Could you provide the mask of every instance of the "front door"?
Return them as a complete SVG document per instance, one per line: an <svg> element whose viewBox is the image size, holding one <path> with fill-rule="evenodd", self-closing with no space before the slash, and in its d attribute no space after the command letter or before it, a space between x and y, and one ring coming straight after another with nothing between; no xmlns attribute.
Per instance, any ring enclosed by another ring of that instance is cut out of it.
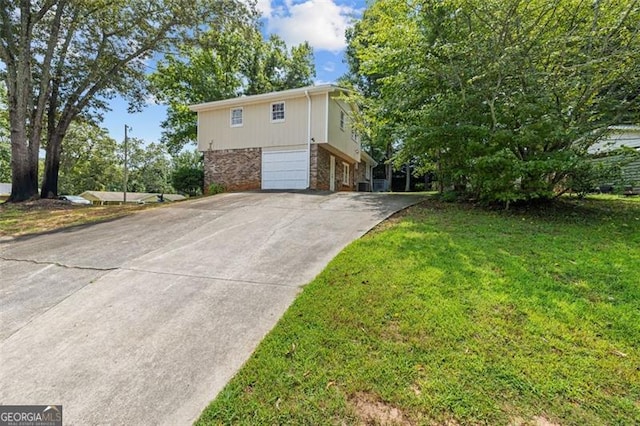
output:
<svg viewBox="0 0 640 426"><path fill-rule="evenodd" d="M329 183L329 187L330 191L335 191L335 172L336 172L335 168L336 168L335 158L332 154L330 157L330 170Z"/></svg>

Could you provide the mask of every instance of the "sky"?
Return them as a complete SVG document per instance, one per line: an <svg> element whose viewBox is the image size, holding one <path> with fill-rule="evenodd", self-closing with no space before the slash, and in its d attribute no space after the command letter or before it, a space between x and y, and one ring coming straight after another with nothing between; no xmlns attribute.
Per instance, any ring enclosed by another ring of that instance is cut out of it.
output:
<svg viewBox="0 0 640 426"><path fill-rule="evenodd" d="M283 38L289 47L308 41L314 49L316 72L315 84L332 83L345 73L344 52L346 46L345 31L362 13L365 7L365 0L257 0L257 9L263 14L263 34L276 34ZM124 137L124 125L130 126L129 136L141 139L148 143L159 141L161 136L160 124L166 116L166 107L149 103L141 113L128 114L126 101L119 98L110 103L112 111L106 113L102 126L108 129L111 137L120 142Z"/></svg>

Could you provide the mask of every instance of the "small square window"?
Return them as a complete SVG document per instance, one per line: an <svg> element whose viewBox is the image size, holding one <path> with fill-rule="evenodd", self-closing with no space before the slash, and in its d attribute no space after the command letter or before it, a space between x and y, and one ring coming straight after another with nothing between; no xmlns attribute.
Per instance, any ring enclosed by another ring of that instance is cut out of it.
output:
<svg viewBox="0 0 640 426"><path fill-rule="evenodd" d="M281 122L285 120L285 103L283 102L279 102L271 104L271 122Z"/></svg>
<svg viewBox="0 0 640 426"><path fill-rule="evenodd" d="M243 125L243 108L235 108L230 110L230 123L231 127L239 127Z"/></svg>
<svg viewBox="0 0 640 426"><path fill-rule="evenodd" d="M343 132L345 129L345 127L346 115L344 111L340 111L340 128Z"/></svg>

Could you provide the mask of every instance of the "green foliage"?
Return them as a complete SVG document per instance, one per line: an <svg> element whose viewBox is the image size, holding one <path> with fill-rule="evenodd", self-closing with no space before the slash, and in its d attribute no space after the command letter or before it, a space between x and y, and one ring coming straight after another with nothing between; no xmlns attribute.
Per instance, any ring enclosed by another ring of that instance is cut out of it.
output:
<svg viewBox="0 0 640 426"><path fill-rule="evenodd" d="M168 55L157 64L157 71L149 78L158 101L168 104L167 119L162 123L163 140L172 154L178 153L183 147L196 142L196 115L188 109L188 105L236 97L242 94L250 95L311 85L315 73L312 48L306 42L288 49L283 40L274 34L267 41L262 38L257 17L247 22L231 22L221 30L214 27L200 36L197 42L182 45L177 55Z"/></svg>
<svg viewBox="0 0 640 426"><path fill-rule="evenodd" d="M87 190L110 191L120 189L123 178L121 164L117 156L118 143L109 136L107 130L87 122L76 121L70 125L65 140L65 145L61 155L59 178L59 188L60 194L79 194Z"/></svg>
<svg viewBox="0 0 640 426"><path fill-rule="evenodd" d="M445 186L458 189L477 199L500 201L547 199L564 190L568 177L581 173L588 148L603 132L593 132L613 124L638 121L640 107L640 64L636 59L640 54L640 11L633 2L602 1L584 2L563 0L522 2L518 0L500 1L468 0L422 1L380 0L371 5L349 35L348 61L351 68L350 80L359 88L364 88L365 97L354 97L363 107L362 127L370 128L370 141L379 146L392 144L396 146L395 157L402 163L413 157L429 163Z"/></svg>
<svg viewBox="0 0 640 426"><path fill-rule="evenodd" d="M636 308L640 292L638 277L640 234L640 199L561 201L539 209L506 212L475 209L463 205L428 202L414 207L346 248L298 297L272 332L264 339L248 361L199 418L197 424L388 424L391 413L398 424L458 424L462 425L553 424L572 425L635 424L640 417L640 388L639 371L640 311Z"/></svg>
<svg viewBox="0 0 640 426"><path fill-rule="evenodd" d="M204 173L201 167L185 166L180 166L174 170L172 174L172 179L173 187L180 193L184 193L193 196L199 195L203 193L204 177Z"/></svg>
<svg viewBox="0 0 640 426"><path fill-rule="evenodd" d="M0 15L0 78L6 82L12 125L11 133L14 176L12 201L26 200L37 194L38 159L41 141L46 141L46 157L42 196L52 196L58 192L58 174L64 137L71 122L79 118L99 123L111 99L120 95L129 101L130 110L138 110L144 105L148 91L147 77L149 59L163 52L172 51L199 36L201 28L206 25L214 32L222 30L231 24L253 19L254 4L233 0L155 0L71 1L65 0L31 1L3 0Z"/></svg>
<svg viewBox="0 0 640 426"><path fill-rule="evenodd" d="M221 184L217 183L213 183L211 184L210 184L207 191L207 195L214 195L225 192L225 187Z"/></svg>
<svg viewBox="0 0 640 426"><path fill-rule="evenodd" d="M166 193L173 192L171 181L171 163L170 158L163 144L155 143L144 145L141 140L134 138L129 138L128 145L128 190L134 192L149 192ZM120 146L121 154L122 156L122 146Z"/></svg>

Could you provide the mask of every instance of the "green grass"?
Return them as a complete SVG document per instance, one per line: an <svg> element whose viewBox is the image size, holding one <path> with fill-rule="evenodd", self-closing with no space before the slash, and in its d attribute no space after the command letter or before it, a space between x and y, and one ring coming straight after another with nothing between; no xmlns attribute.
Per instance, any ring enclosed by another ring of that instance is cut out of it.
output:
<svg viewBox="0 0 640 426"><path fill-rule="evenodd" d="M562 425L640 424L640 204L632 200L589 199L582 201L564 199L553 206L531 210L491 211L430 200L401 214L345 249L302 293L242 369L203 413L197 424L542 424L546 421Z"/></svg>
<svg viewBox="0 0 640 426"><path fill-rule="evenodd" d="M14 204L8 203L0 204L0 236L18 236L51 231L68 227L114 219L132 214L141 210L157 207L159 203L153 203L142 205L134 205L76 206L50 200L41 200Z"/></svg>

